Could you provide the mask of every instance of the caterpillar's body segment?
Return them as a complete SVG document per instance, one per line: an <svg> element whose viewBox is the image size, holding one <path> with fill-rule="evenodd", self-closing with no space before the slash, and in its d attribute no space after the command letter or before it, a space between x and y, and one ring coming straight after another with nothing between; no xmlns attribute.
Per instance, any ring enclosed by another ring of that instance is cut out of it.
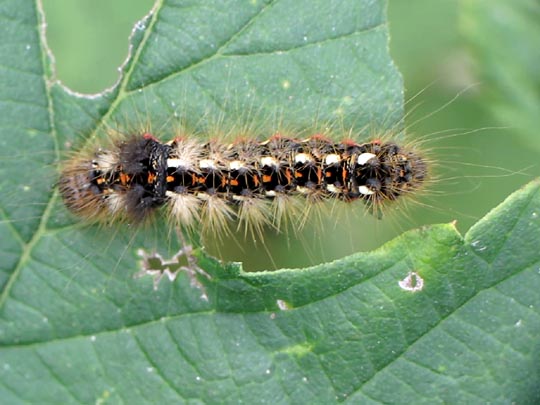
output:
<svg viewBox="0 0 540 405"><path fill-rule="evenodd" d="M80 155L68 162L61 175L59 188L67 207L80 217L102 220L121 219L138 223L145 219L158 207L167 205L175 223L184 228L193 229L201 222L218 232L231 220L238 220L254 230L269 223L278 227L284 213L283 204L298 195L307 197L307 204L320 200L336 198L345 201L363 200L373 209L386 200L393 200L421 186L425 179L427 168L426 161L414 151L399 146L395 143L377 140L365 143L349 141L335 142L317 134L303 140L276 135L263 142L251 139L238 140L234 143L204 142L186 138L177 138L165 144L148 134L119 142L107 150L100 149L84 156Z"/></svg>

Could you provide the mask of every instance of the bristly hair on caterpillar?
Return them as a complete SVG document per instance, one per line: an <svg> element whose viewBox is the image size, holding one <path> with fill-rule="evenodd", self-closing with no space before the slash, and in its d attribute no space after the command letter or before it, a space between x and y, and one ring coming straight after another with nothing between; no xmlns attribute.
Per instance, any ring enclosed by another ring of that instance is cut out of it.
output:
<svg viewBox="0 0 540 405"><path fill-rule="evenodd" d="M402 146L394 142L377 139L362 143L351 140L334 141L326 136L316 134L300 139L275 133L263 140L239 138L230 142L204 141L188 137L175 137L165 143L150 133L132 135L116 141L109 147L84 150L73 156L64 166L58 185L66 206L79 217L92 221L142 223L152 217L157 208L165 207L176 226L190 233L199 231L223 237L230 231L229 224L234 223L247 234L262 238L264 228L271 227L280 230L284 221L297 221L303 213L283 206L296 207L300 205L290 203L291 199L303 198L308 205L327 200L338 200L352 203L358 201L365 202L368 210L378 215L382 205L420 189L425 182L428 172L428 161L412 147Z"/></svg>

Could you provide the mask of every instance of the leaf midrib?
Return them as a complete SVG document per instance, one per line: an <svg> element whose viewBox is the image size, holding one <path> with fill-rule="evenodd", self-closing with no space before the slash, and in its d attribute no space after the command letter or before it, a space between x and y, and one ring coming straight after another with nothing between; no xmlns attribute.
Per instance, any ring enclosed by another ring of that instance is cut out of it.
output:
<svg viewBox="0 0 540 405"><path fill-rule="evenodd" d="M54 155L56 159L59 159L60 153L58 142L58 134L54 125L54 109L52 104L51 89L52 83L46 73L52 72L53 64L49 58L50 52L46 40L46 23L42 5L42 0L35 0L35 12L37 20L37 24L36 29L38 33L38 45L40 49L42 73L47 105L48 117L48 126L51 132L50 134L53 141ZM53 190L41 217L38 226L29 241L21 244L21 255L13 271L9 277L0 296L0 310L4 308L4 305L19 275L30 256L34 247L39 241L45 232L47 223L54 207L54 203L57 197L57 189ZM18 232L18 238L21 242L24 240Z"/></svg>

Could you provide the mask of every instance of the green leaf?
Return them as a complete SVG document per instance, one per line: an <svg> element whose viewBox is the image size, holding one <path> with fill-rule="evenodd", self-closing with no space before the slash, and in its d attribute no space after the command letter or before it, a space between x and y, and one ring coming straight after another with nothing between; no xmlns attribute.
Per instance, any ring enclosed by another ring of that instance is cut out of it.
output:
<svg viewBox="0 0 540 405"><path fill-rule="evenodd" d="M488 91L485 103L500 123L519 130L530 147L540 148L540 142L536 134L538 129L540 112L540 53L537 48L540 41L540 2L533 0L517 0L509 2L504 0L469 0L461 2L460 24L462 32L469 43L475 60L475 67Z"/></svg>
<svg viewBox="0 0 540 405"><path fill-rule="evenodd" d="M65 149L105 135L109 126L143 123L150 116L152 126L169 134L176 114L194 125L210 117L227 118L255 108L258 116L283 110L280 120L299 128L311 126L315 116L327 123L343 118L345 127L361 128L368 124L384 129L399 126L403 115L401 78L388 55L384 1L221 1L211 2L158 1L153 14L138 24L131 39L132 51L118 86L93 98L71 93L55 81L41 30L43 19L33 0L6 0L0 6L0 110L2 153L0 172L0 266L0 398L7 403L36 402L240 402L303 403L344 401L417 402L538 402L538 386L539 270L540 184L534 181L477 224L463 239L452 225L440 225L409 232L372 253L358 254L313 268L244 274L238 264L224 264L196 250L197 264L212 275L212 280L203 280L209 301L201 300L199 290L191 287L185 273L172 283L163 279L155 291L150 277L132 278L140 268L134 250L162 246L162 254L173 254L178 247L161 227L133 234L129 227L113 229L80 225L64 210L55 190L56 163ZM402 283L412 271L424 280L420 291L408 291Z"/></svg>

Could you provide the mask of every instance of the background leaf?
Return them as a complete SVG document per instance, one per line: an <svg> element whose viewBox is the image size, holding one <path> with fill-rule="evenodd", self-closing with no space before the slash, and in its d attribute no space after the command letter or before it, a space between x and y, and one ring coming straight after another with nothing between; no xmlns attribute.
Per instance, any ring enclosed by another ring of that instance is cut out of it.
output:
<svg viewBox="0 0 540 405"><path fill-rule="evenodd" d="M461 26L463 33L476 57L476 68L481 78L490 84L490 91L485 95L486 105L495 118L503 125L511 125L525 138L530 147L540 148L540 142L536 134L540 119L540 72L538 68L540 61L538 46L540 42L540 3L532 0L519 0L511 3L499 0L494 1L475 0L471 1L462 1L461 18Z"/></svg>
<svg viewBox="0 0 540 405"><path fill-rule="evenodd" d="M424 207L412 213L414 224L427 224L457 220L457 228L464 233L487 212L512 192L540 174L535 126L524 126L524 122L540 124L540 117L537 113L540 99L521 109L521 102L512 98L523 89L528 101L538 88L535 76L522 74L527 68L514 75L514 71L523 62L518 55L528 55L527 63L535 58L537 37L530 23L534 14L524 5L532 2L466 1L389 0L389 23L391 35L391 53L405 80L407 107L407 132L422 136L427 134L439 165L437 174L440 181L431 188L433 197L426 201L433 209ZM493 114L502 102L510 110L522 110L523 120L509 113ZM494 79L487 71L495 71L508 80L503 83ZM472 30L466 29L469 23Z"/></svg>
<svg viewBox="0 0 540 405"><path fill-rule="evenodd" d="M533 182L473 228L463 240L452 225L441 225L408 233L373 253L361 254L309 269L245 274L236 265L220 263L198 251L199 264L215 276L206 285L210 301L204 302L183 276L174 283L162 282L155 292L150 279L131 279L137 268L134 249L157 245L170 253L176 248L161 228L133 235L130 229L105 230L73 224L54 192L54 163L62 149L106 134L106 126L136 121L149 115L166 132L180 102L185 104L180 117L198 121L207 117L235 115L256 105L263 112L284 108L283 119L301 127L310 125L316 112L325 120L355 116L349 124L360 128L368 122L384 129L400 125L402 114L401 79L386 52L387 37L383 2L278 2L222 7L223 2L203 7L176 1L158 2L154 14L138 24L132 39L132 59L125 65L123 80L109 92L92 98L73 94L52 80L52 70L39 38L40 16L33 1L4 1L0 14L5 46L0 55L2 142L11 147L2 154L2 263L5 274L0 305L0 395L7 402L187 401L222 402L322 402L353 400L429 402L467 400L532 402L540 397L537 387L538 282L539 184ZM411 270L421 275L425 283L421 292L404 291L398 284ZM196 37L188 54L174 38L185 33L184 43ZM306 18L299 24L288 23L290 9ZM327 15L338 15L343 24L327 24ZM30 58L22 51L37 49ZM220 11L215 21L207 13ZM170 21L182 20L181 30ZM291 29L276 30L281 24Z"/></svg>

